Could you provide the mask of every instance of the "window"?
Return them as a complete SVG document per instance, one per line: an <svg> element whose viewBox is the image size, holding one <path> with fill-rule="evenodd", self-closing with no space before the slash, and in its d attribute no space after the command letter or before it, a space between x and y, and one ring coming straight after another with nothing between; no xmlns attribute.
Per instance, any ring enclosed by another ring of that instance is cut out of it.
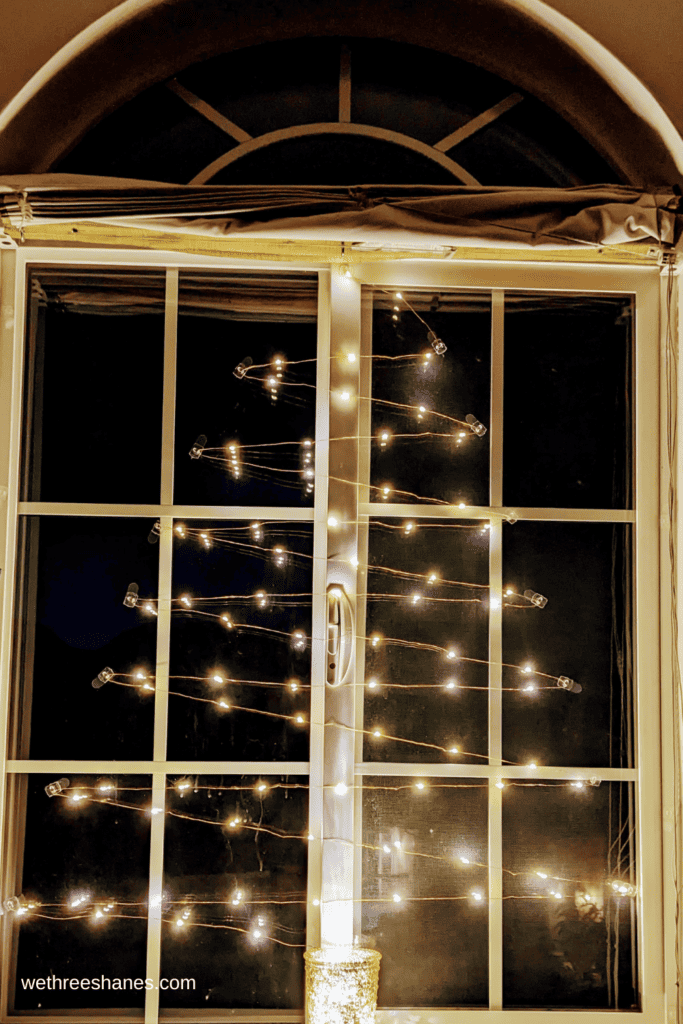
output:
<svg viewBox="0 0 683 1024"><path fill-rule="evenodd" d="M658 277L646 270L380 264L361 268L355 280L327 271L153 265L150 260L36 259L21 264L16 299L26 305L22 402L13 415L22 454L10 501L16 580L5 832L3 1013L8 1017L197 1015L214 1020L301 1020L304 946L357 941L382 951L378 1021L452 1021L463 1009L501 1021L522 1007L549 1021L556 1011L642 1013L653 1022L662 1015L661 795L659 785L657 464L648 430L656 419ZM39 979L80 979L67 987Z"/></svg>

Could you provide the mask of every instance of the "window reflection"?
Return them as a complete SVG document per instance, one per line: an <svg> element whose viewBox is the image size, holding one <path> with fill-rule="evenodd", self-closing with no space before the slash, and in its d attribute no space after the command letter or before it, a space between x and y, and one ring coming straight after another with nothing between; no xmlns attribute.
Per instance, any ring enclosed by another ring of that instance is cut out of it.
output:
<svg viewBox="0 0 683 1024"><path fill-rule="evenodd" d="M249 760L307 760L310 695L312 572L312 526L270 521L185 521L174 524L174 543L169 730L169 757L178 758Z"/></svg>
<svg viewBox="0 0 683 1024"><path fill-rule="evenodd" d="M317 278L304 275L278 276L183 274L180 281L176 393L175 503L209 505L311 506L313 498L312 480L303 479L303 442L314 437L316 384L317 304ZM202 451L189 455L200 437Z"/></svg>
<svg viewBox="0 0 683 1024"><path fill-rule="evenodd" d="M372 427L371 500L412 503L417 499L482 506L488 504L488 440L483 429L489 422L490 390L490 296L451 292L375 291L373 298Z"/></svg>
<svg viewBox="0 0 683 1024"><path fill-rule="evenodd" d="M286 776L203 776L169 781L165 849L162 954L162 976L196 978L196 990L160 993L163 1007L299 1008L302 1004L306 897L308 778Z"/></svg>
<svg viewBox="0 0 683 1024"><path fill-rule="evenodd" d="M484 780L374 776L363 779L363 880L362 927L364 944L377 947L383 954L379 988L379 1005L385 1007L409 1005L432 1006L487 1005L488 1001L487 799L488 783Z"/></svg>
<svg viewBox="0 0 683 1024"><path fill-rule="evenodd" d="M141 1008L144 1004L144 989L123 986L121 978L145 978L151 783L150 776L124 775L70 775L61 780L65 787L50 797L45 789L58 781L55 774L14 777L10 787L20 817L25 813L24 867L18 870L16 891L23 909L7 912L18 933L14 994L16 1010L49 1010L95 1008ZM21 983L27 979L78 978L79 987L50 984L38 989ZM90 985L81 987L79 979L88 979Z"/></svg>

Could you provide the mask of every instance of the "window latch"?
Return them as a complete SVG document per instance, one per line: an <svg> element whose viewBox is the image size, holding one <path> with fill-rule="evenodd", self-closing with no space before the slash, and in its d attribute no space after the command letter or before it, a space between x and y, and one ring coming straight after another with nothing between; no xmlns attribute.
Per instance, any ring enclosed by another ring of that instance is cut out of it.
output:
<svg viewBox="0 0 683 1024"><path fill-rule="evenodd" d="M354 641L353 607L341 584L333 584L328 587L327 594L328 621L327 646L327 683L331 686L339 686L345 682L351 670Z"/></svg>

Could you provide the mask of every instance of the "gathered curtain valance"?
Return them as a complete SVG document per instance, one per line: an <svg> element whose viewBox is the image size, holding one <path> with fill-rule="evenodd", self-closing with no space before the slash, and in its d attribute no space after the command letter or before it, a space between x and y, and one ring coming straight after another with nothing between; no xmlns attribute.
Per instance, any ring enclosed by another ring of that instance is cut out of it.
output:
<svg viewBox="0 0 683 1024"><path fill-rule="evenodd" d="M508 249L577 249L649 241L659 246L680 248L683 243L683 210L680 196L671 191L652 193L627 185L578 186L569 188L370 185L351 187L319 186L258 186L224 185L187 186L131 180L58 174L0 177L0 215L5 231L12 235L32 227L86 222L147 232L160 232L215 239L289 239L398 247L504 247Z"/></svg>

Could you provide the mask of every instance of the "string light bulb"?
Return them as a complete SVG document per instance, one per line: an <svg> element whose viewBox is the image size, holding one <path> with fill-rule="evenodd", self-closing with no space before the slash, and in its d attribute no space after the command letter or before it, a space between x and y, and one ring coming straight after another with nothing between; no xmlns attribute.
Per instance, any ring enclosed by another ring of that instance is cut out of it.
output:
<svg viewBox="0 0 683 1024"><path fill-rule="evenodd" d="M334 791L336 795L340 796L344 796L348 792L348 788L344 782L338 782L334 787Z"/></svg>
<svg viewBox="0 0 683 1024"><path fill-rule="evenodd" d="M614 892L626 896L633 897L637 895L637 887L628 881L619 879L613 879L608 882Z"/></svg>
<svg viewBox="0 0 683 1024"><path fill-rule="evenodd" d="M428 338L436 354L440 356L443 356L447 350L447 346L442 340L438 338L434 331L430 330L428 332Z"/></svg>
<svg viewBox="0 0 683 1024"><path fill-rule="evenodd" d="M295 630L291 638L291 645L293 650L300 653L305 651L307 647L307 638L305 633L301 630Z"/></svg>
<svg viewBox="0 0 683 1024"><path fill-rule="evenodd" d="M547 597L539 593L536 593L532 590L528 589L524 591L524 598L530 602L530 603L539 608L543 608L547 605L548 601Z"/></svg>
<svg viewBox="0 0 683 1024"><path fill-rule="evenodd" d="M70 780L66 776L56 781L45 786L45 792L48 797L54 797L65 791L70 786Z"/></svg>
<svg viewBox="0 0 683 1024"><path fill-rule="evenodd" d="M480 437L485 436L487 429L473 414L467 414L465 419L473 433Z"/></svg>
<svg viewBox="0 0 683 1024"><path fill-rule="evenodd" d="M204 434L200 434L195 441L189 452L189 455L191 459L195 460L200 458L204 450L207 443L207 436Z"/></svg>
<svg viewBox="0 0 683 1024"><path fill-rule="evenodd" d="M139 586L137 583L133 582L128 585L128 588L123 601L124 607L134 608L138 604L139 596Z"/></svg>
<svg viewBox="0 0 683 1024"><path fill-rule="evenodd" d="M97 676L93 679L91 684L93 688L98 689L103 686L113 678L115 674L112 668L107 666L99 672Z"/></svg>
<svg viewBox="0 0 683 1024"><path fill-rule="evenodd" d="M570 692L574 693L578 693L582 692L582 686L578 683L566 676L560 676L557 680L557 686Z"/></svg>
<svg viewBox="0 0 683 1024"><path fill-rule="evenodd" d="M253 360L250 356L246 356L233 370L233 374L236 378L240 379L244 378L248 370L253 364Z"/></svg>

